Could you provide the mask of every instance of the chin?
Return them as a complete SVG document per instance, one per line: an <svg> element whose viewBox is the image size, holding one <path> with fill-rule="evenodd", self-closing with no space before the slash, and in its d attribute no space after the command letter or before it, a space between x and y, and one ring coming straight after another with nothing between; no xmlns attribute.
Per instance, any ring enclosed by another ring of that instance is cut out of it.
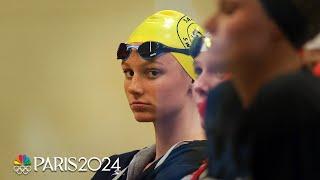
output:
<svg viewBox="0 0 320 180"><path fill-rule="evenodd" d="M134 116L136 120L136 121L141 122L153 122L155 121L155 117L154 115L147 112L134 112Z"/></svg>

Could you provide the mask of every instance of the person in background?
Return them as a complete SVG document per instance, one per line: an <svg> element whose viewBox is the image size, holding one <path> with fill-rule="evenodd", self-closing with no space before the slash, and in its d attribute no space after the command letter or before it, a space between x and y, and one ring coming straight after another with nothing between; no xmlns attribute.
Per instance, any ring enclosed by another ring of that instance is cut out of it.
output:
<svg viewBox="0 0 320 180"><path fill-rule="evenodd" d="M315 0L218 0L218 11L207 20L206 29L214 35L215 45L209 48L210 53L226 61L226 69L232 73L232 79L222 83L209 93L205 124L209 147L209 156L208 175L211 177L227 179L300 179L316 179L320 177L320 168L318 164L320 160L320 79L314 76L310 69L304 68L302 59L299 54L304 44L320 32L320 1Z"/></svg>
<svg viewBox="0 0 320 180"><path fill-rule="evenodd" d="M194 38L190 49L191 55L195 54L199 54L195 59L194 66L195 72L197 76L194 82L193 88L195 100L197 104L199 113L200 113L201 117L200 116L201 123L204 129L204 120L205 116L206 102L209 90L214 89L217 85L231 77L230 73L226 72L224 62L217 57L212 56L208 50L214 43L210 34L206 34L204 37L198 36ZM183 178L183 180L187 180L189 179L194 180L203 179L207 178L207 169L208 163L206 159L201 166L194 172L190 175Z"/></svg>
<svg viewBox="0 0 320 180"><path fill-rule="evenodd" d="M199 115L194 101L192 88L195 75L193 65L194 61L189 52L189 48L193 37L202 35L203 31L201 27L197 24L189 17L179 12L171 10L164 10L156 13L145 19L131 34L126 43L120 43L117 53L117 59L121 60L121 67L125 76L124 83L124 87L127 98L135 119L139 122L148 122L153 123L155 132L155 144L143 149L112 156L110 158L110 165L118 159L121 169L109 171L104 171L101 169L94 175L93 180L104 179L127 179L131 180L142 179L156 179L160 180L169 179L179 179L195 171L206 158L205 148L206 144L204 132L198 119ZM133 133L132 140L133 142L135 137ZM104 167L108 161L101 166Z"/></svg>
<svg viewBox="0 0 320 180"><path fill-rule="evenodd" d="M304 61L305 65L312 69L313 73L316 77L320 77L320 33L317 37L306 43L306 44L304 47L303 53L302 54Z"/></svg>
<svg viewBox="0 0 320 180"><path fill-rule="evenodd" d="M207 34L206 36L202 37L196 37L193 42L191 48L194 52L196 47L192 46L201 46L198 50L200 54L195 58L194 66L195 72L197 76L193 87L195 99L201 116L201 122L204 128L204 119L206 103L207 97L210 89L212 89L225 80L230 78L230 73L227 73L225 67L224 62L218 58L213 56L208 50L209 46L210 48L213 43L211 34Z"/></svg>

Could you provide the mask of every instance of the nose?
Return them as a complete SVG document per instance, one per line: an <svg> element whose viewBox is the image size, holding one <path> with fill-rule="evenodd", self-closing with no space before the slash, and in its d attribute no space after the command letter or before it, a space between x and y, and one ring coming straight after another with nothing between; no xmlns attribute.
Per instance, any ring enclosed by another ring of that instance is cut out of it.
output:
<svg viewBox="0 0 320 180"><path fill-rule="evenodd" d="M199 95L197 96L203 97L207 95L209 88L208 83L207 83L205 78L204 77L202 73L195 82L194 84L194 88L195 92Z"/></svg>
<svg viewBox="0 0 320 180"><path fill-rule="evenodd" d="M134 95L135 99L136 98L140 96L143 95L144 91L143 90L143 83L141 78L137 75L133 75L133 76L129 83L130 83L128 87L128 92L133 95Z"/></svg>

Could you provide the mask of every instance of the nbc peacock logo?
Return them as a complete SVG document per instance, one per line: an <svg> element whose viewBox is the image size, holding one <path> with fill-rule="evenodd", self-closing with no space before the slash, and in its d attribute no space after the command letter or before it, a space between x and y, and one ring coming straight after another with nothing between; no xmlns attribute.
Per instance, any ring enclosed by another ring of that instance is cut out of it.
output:
<svg viewBox="0 0 320 180"><path fill-rule="evenodd" d="M30 159L27 155L23 154L23 155L21 154L17 156L13 163L14 163L14 165L13 169L16 173L20 175L22 174L27 175L30 171L31 173L31 163Z"/></svg>

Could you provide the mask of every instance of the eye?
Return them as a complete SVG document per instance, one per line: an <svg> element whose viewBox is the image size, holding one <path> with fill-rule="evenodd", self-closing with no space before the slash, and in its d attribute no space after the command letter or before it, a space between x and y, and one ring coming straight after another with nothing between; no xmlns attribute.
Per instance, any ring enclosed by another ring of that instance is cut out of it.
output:
<svg viewBox="0 0 320 180"><path fill-rule="evenodd" d="M200 76L203 71L204 70L200 67L199 66L195 66L195 69L194 69L197 76Z"/></svg>
<svg viewBox="0 0 320 180"><path fill-rule="evenodd" d="M222 2L220 6L221 10L221 12L223 12L225 14L230 15L234 13L238 6L239 5L235 2L230 1L232 0L226 0Z"/></svg>
<svg viewBox="0 0 320 180"><path fill-rule="evenodd" d="M151 70L147 70L147 77L151 79L153 79L157 78L161 75L161 71L157 69L149 69Z"/></svg>
<svg viewBox="0 0 320 180"><path fill-rule="evenodd" d="M123 72L125 76L125 77L129 79L133 77L134 73L132 70L123 70Z"/></svg>

